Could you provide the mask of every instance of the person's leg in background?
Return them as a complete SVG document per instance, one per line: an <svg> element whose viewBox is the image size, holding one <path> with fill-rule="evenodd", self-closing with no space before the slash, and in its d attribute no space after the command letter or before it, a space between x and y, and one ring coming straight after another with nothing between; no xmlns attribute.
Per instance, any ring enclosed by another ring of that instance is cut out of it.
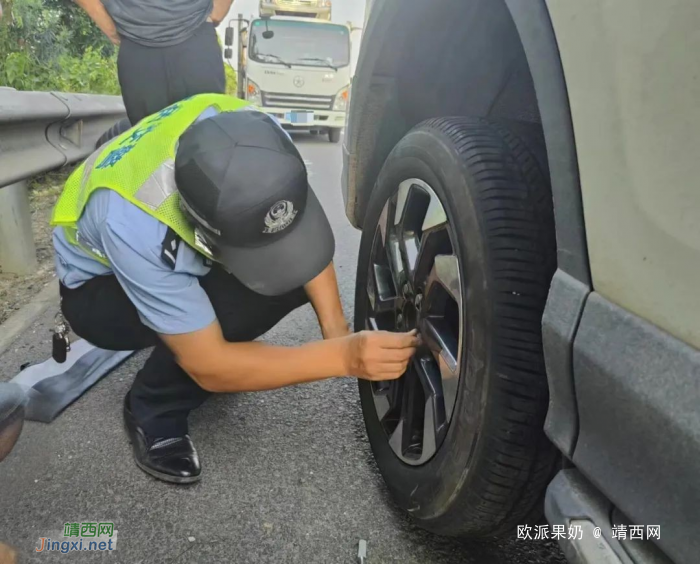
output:
<svg viewBox="0 0 700 564"><path fill-rule="evenodd" d="M144 118L176 102L193 95L203 93L225 93L225 78L222 53L217 41L216 31L212 23L205 22L185 41L175 45L163 47L148 47L123 38L118 55L118 75L127 114L132 125Z"/></svg>
<svg viewBox="0 0 700 564"><path fill-rule="evenodd" d="M212 23L206 22L185 42L171 47L164 51L164 61L166 69L169 101L173 103L193 95L204 93L225 93L226 84L222 51L218 43L215 27Z"/></svg>
<svg viewBox="0 0 700 564"><path fill-rule="evenodd" d="M127 39L123 39L120 46L117 60L118 76L124 103L129 121L134 125L143 118L164 108L170 104L168 94L166 68L164 62L163 51L168 48L149 47L144 46Z"/></svg>

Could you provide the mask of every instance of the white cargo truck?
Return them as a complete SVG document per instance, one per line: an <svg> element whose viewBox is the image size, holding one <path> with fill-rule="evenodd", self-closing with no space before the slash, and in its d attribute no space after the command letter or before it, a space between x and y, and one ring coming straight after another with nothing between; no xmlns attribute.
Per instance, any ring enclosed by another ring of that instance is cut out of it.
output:
<svg viewBox="0 0 700 564"><path fill-rule="evenodd" d="M339 142L349 103L351 78L351 29L345 25L332 23L319 19L288 17L262 17L251 21L239 20L238 46L239 94L279 120L285 128L292 130L308 130L314 133L326 133L333 144ZM229 27L226 34L226 47L233 46L233 28ZM233 54L230 48L226 50L226 58L231 58Z"/></svg>
<svg viewBox="0 0 700 564"><path fill-rule="evenodd" d="M280 15L284 16L313 17L325 20L331 20L332 4L332 0L260 0L260 16L271 16Z"/></svg>

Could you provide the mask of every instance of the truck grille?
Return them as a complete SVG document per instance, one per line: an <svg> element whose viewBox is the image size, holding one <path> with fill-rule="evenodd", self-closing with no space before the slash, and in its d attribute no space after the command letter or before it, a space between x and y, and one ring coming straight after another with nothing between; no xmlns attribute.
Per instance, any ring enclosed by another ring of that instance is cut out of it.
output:
<svg viewBox="0 0 700 564"><path fill-rule="evenodd" d="M331 110L333 106L333 96L302 95L296 94L274 93L262 92L263 107L275 107L297 109Z"/></svg>

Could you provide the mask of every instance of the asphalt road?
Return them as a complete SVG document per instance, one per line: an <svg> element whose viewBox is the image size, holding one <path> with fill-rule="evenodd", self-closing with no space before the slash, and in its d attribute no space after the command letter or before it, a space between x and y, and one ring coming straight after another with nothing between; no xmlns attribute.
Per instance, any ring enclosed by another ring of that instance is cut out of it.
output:
<svg viewBox="0 0 700 564"><path fill-rule="evenodd" d="M132 564L181 563L355 563L359 539L368 540L368 564L534 564L564 562L555 544L509 539L477 544L435 537L421 531L393 506L374 464L364 430L354 380L342 379L271 392L214 397L191 417L191 432L203 463L203 480L194 486L169 486L145 475L134 465L121 422L122 399L145 356L140 352L114 371L49 425L28 422L15 450L0 466L0 540L16 547L23 563L109 561ZM311 169L311 180L334 226L337 243L336 262L347 315L352 316L356 254L360 235L345 220L339 185L341 165L341 147L328 143L325 137L300 136L296 139ZM40 537L62 540L64 522L113 522L118 534L117 550L111 553L35 553ZM43 361L50 352L50 327L54 311L49 311L0 358L0 380L10 379L23 363ZM290 346L320 337L311 308L296 311L265 337L269 341Z"/></svg>

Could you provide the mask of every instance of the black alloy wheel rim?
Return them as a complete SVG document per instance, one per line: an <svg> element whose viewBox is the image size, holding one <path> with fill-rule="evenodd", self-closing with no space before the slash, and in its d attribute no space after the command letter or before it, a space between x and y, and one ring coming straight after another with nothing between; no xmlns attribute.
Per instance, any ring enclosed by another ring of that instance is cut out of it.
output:
<svg viewBox="0 0 700 564"><path fill-rule="evenodd" d="M371 384L376 413L393 451L403 462L415 466L425 464L434 456L445 438L454 410L460 377L463 324L462 284L453 233L442 202L429 185L420 179L410 179L401 183L398 189L386 202L378 222L371 251L366 293L368 302L366 328L374 330L407 331L416 328L420 331L423 343L410 363L406 373L398 380Z"/></svg>

